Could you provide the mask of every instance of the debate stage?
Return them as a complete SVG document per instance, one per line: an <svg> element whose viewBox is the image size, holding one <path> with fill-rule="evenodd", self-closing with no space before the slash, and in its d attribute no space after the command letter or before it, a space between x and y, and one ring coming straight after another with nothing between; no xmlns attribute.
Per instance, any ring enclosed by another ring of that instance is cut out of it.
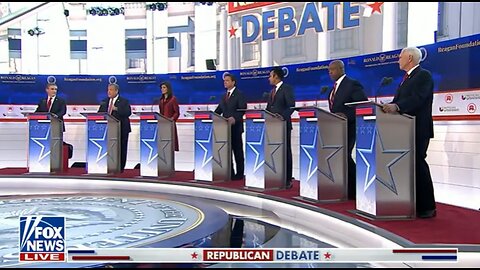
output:
<svg viewBox="0 0 480 270"><path fill-rule="evenodd" d="M38 174L27 174L27 168L0 168L0 195L4 206L1 215L11 220L22 214L34 214L44 202L40 203L35 210L5 209L5 202L31 199L60 200L57 198L86 198L87 203L106 201L93 199L99 197L151 200L162 200L176 203L173 208L187 207L182 212L191 212L189 221L196 220L198 224L181 224L186 228L174 242L170 236L143 243L142 246L159 247L219 246L226 247L237 246L246 247L334 247L348 248L352 247L384 247L432 248L437 247L459 248L460 254L469 257L465 260L459 259L465 266L480 260L469 258L480 250L480 212L473 210L441 203L437 203L437 217L429 219L401 220L371 220L351 213L355 208L355 201L331 203L314 203L298 199L299 191L299 184L296 180L292 189L260 192L244 189L244 181L209 183L193 180L194 176L193 172L177 171L173 177L164 179L140 177L137 169L126 170L121 174L111 176L85 175L85 168L71 168L65 173L52 175ZM233 229L228 231L228 237L224 237L225 227L233 228L241 221L243 225L256 233L243 232L239 245ZM104 205L95 205L104 216L115 215ZM142 216L134 218L137 222L148 214L144 210L132 209L133 214ZM108 225L104 224L101 232L110 232ZM288 237L280 237L279 231L287 231ZM70 209L72 215L84 217L75 210ZM426 266L423 264L408 264L412 266ZM95 230L87 234L95 236ZM217 240L229 238L227 242ZM262 224L261 229L257 228L258 224ZM257 237L260 230L262 237ZM55 213L55 208L49 212Z"/></svg>

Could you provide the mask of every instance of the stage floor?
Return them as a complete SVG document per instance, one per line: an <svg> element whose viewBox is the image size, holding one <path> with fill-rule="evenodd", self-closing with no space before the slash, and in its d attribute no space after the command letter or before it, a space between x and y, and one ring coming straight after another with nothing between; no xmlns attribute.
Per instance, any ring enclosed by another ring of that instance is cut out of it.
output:
<svg viewBox="0 0 480 270"><path fill-rule="evenodd" d="M62 213L71 218L71 245L92 244L99 235L114 234L117 227L117 237L125 229L137 229L148 226L156 216L150 206L160 205L178 210L189 217L190 224L179 224L180 233L175 233L178 237L164 236L122 244L139 247L188 247L192 246L249 247L339 247L343 248L360 247L380 247L387 248L410 247L458 247L463 261L455 266L467 266L471 263L480 263L480 259L471 258L480 248L480 214L474 210L442 204L437 205L439 213L436 218L424 220L392 221L373 221L359 217L349 212L355 206L353 201L324 204L317 204L298 200L298 183L290 190L259 192L243 189L243 181L215 183L194 182L192 172L179 172L171 179L138 178L136 170L129 170L115 177L95 177L83 175L81 171L71 170L65 175L24 175L23 169L0 169L1 222L0 242L6 244L0 251L0 266L13 266L19 262L12 257L18 249L18 216L29 214L33 215ZM367 263L357 264L330 264L299 265L289 264L281 267L423 267L429 264L406 264L402 263L376 264ZM216 264L209 267L271 267L271 264ZM225 227L229 228L226 238ZM445 234L449 237L436 237ZM440 266L437 262L431 266Z"/></svg>

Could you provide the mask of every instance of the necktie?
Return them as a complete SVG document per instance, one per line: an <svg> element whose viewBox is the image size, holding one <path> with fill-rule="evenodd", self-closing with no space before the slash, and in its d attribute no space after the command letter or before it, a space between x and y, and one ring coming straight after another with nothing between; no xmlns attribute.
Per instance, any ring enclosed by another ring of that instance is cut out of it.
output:
<svg viewBox="0 0 480 270"><path fill-rule="evenodd" d="M332 90L330 95L329 102L330 108L332 108L335 94L336 94L336 84L337 86L336 82L335 82Z"/></svg>
<svg viewBox="0 0 480 270"><path fill-rule="evenodd" d="M113 103L113 99L110 99L110 101L108 111L109 114L112 114Z"/></svg>
<svg viewBox="0 0 480 270"><path fill-rule="evenodd" d="M276 87L273 87L271 94L271 101L273 102L276 92Z"/></svg>
<svg viewBox="0 0 480 270"><path fill-rule="evenodd" d="M225 101L228 101L230 97L231 93L230 91L227 91L226 98L225 96Z"/></svg>
<svg viewBox="0 0 480 270"><path fill-rule="evenodd" d="M408 77L408 73L405 73L405 74L400 84L401 86L403 84Z"/></svg>
<svg viewBox="0 0 480 270"><path fill-rule="evenodd" d="M52 100L51 96L50 98L49 96L47 103L48 111L50 111Z"/></svg>

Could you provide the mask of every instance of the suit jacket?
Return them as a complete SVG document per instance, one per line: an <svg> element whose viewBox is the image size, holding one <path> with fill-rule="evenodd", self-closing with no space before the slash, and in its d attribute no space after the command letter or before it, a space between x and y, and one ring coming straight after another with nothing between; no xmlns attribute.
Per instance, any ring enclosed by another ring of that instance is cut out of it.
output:
<svg viewBox="0 0 480 270"><path fill-rule="evenodd" d="M178 120L180 114L179 113L179 106L177 100L175 96L172 96L167 99L161 98L159 102L159 104L160 114L168 118L172 118L175 122ZM175 151L179 151L179 146L177 130L176 124L176 122L174 126L175 146Z"/></svg>
<svg viewBox="0 0 480 270"><path fill-rule="evenodd" d="M243 119L244 111L238 111L238 109L246 109L247 107L246 99L243 93L237 88L235 89L227 101L226 99L227 93L224 94L222 100L216 108L215 113L219 114L226 118L231 117L235 117L235 123L232 127L232 132L238 132L242 133L244 131L243 124Z"/></svg>
<svg viewBox="0 0 480 270"><path fill-rule="evenodd" d="M295 100L293 88L290 85L283 83L280 88L276 92L274 97L272 101L272 94L270 94L267 104L267 110L273 113L277 113L281 115L287 123L287 129L292 129L291 116L294 110L291 108L295 106Z"/></svg>
<svg viewBox="0 0 480 270"><path fill-rule="evenodd" d="M346 75L338 87L334 97L332 106L329 110L333 113L342 113L346 115L348 120L349 124L355 123L356 116L354 107L345 106L344 104L351 102L364 101L368 100L368 99L363 89L363 87L358 81L351 78ZM328 96L330 98L331 91Z"/></svg>
<svg viewBox="0 0 480 270"><path fill-rule="evenodd" d="M428 70L423 69L419 66L411 72L411 73L404 82L400 85L392 102L398 105L400 113L405 113L416 117L416 138L421 138L425 139L434 138L432 113L433 91L434 83L431 74Z"/></svg>
<svg viewBox="0 0 480 270"><path fill-rule="evenodd" d="M112 116L113 116L119 120L121 124L121 134L122 136L127 134L132 131L131 130L130 122L129 117L131 114L131 108L128 100L120 96L119 95L113 106L117 107L117 110L112 111ZM107 112L108 110L109 102L110 100L111 99L107 98L102 101L99 109L98 112Z"/></svg>
<svg viewBox="0 0 480 270"><path fill-rule="evenodd" d="M51 107L50 112L56 115L63 121L63 117L66 113L66 104L65 100L57 96L56 96ZM44 99L41 99L35 112L49 112L48 109L47 103L48 101L48 97ZM63 122L63 131L65 131L65 125Z"/></svg>

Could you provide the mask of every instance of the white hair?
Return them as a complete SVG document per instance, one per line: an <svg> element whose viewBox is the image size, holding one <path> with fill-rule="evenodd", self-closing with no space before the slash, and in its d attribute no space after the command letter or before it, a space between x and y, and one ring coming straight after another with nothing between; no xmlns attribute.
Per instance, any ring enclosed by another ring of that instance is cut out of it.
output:
<svg viewBox="0 0 480 270"><path fill-rule="evenodd" d="M420 63L421 57L422 59L422 54L421 50L416 47L407 47L403 49L402 52L408 54L406 55L411 55L413 59L412 59L415 65Z"/></svg>

